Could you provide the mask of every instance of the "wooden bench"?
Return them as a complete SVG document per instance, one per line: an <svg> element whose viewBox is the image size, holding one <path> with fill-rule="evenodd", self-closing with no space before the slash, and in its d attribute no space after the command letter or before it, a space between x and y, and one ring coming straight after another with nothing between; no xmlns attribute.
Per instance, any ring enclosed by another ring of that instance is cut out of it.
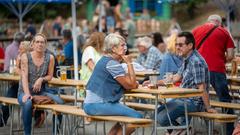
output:
<svg viewBox="0 0 240 135"><path fill-rule="evenodd" d="M240 90L240 86L234 85L230 85L229 88L230 91L233 92L238 92Z"/></svg>
<svg viewBox="0 0 240 135"><path fill-rule="evenodd" d="M71 95L60 95L60 98L64 100L65 102L70 103L68 102L72 103L70 102L75 102L75 96ZM78 97L77 100L77 102L83 102L84 100L84 98L80 97Z"/></svg>
<svg viewBox="0 0 240 135"><path fill-rule="evenodd" d="M11 135L14 133L12 132L16 132L20 130L13 130L13 126L14 114L13 116L14 112L14 106L17 106L15 105L19 106L19 104L17 100L17 98L2 97L0 97L0 103L5 106L9 106L10 118L10 135ZM18 117L20 117L19 115ZM2 119L3 121L3 118Z"/></svg>
<svg viewBox="0 0 240 135"><path fill-rule="evenodd" d="M142 110L146 111L144 110L154 111L155 109L155 105L151 104L136 103L134 102L125 102L126 105L137 110Z"/></svg>
<svg viewBox="0 0 240 135"><path fill-rule="evenodd" d="M222 102L218 101L210 100L210 105L214 107L218 107L225 108L233 109L240 110L240 104L238 103L234 103Z"/></svg>
<svg viewBox="0 0 240 135"><path fill-rule="evenodd" d="M209 91L209 95L211 96L215 96L216 98L217 95L215 91ZM240 96L238 95L231 95L230 93L230 96L234 99L240 99Z"/></svg>
<svg viewBox="0 0 240 135"><path fill-rule="evenodd" d="M213 125L215 125L212 123L216 122L224 124L232 122L235 122L237 119L237 115L227 114L220 113L216 113L200 112L191 112L193 113L188 113L189 116L202 118L208 121L208 134L211 135L213 134L213 127L214 129ZM224 133L224 128L220 128L223 130L221 131L223 135Z"/></svg>
<svg viewBox="0 0 240 135"><path fill-rule="evenodd" d="M156 105L148 104L138 103L132 102L125 102L126 105L132 108L139 110L151 110L149 111L153 110L154 112L155 106ZM144 97L149 99L153 99L153 97L155 97L150 94L125 94L125 96L131 96L143 98ZM71 95L60 95L61 98L66 102L73 102L75 101L75 97ZM77 98L77 101L80 102L84 102L84 98Z"/></svg>
<svg viewBox="0 0 240 135"><path fill-rule="evenodd" d="M17 98L1 97L0 98L0 103L2 103L4 105L19 105L18 100L17 102Z"/></svg>
<svg viewBox="0 0 240 135"><path fill-rule="evenodd" d="M189 116L198 117L199 117L210 120L214 120L216 122L224 123L235 122L237 119L237 115L226 114L220 113L216 113L200 112L191 112L193 113L188 113Z"/></svg>
<svg viewBox="0 0 240 135"><path fill-rule="evenodd" d="M90 116L85 113L81 108L77 108L74 106L68 106L67 108L67 105L60 105L62 106L54 107L53 110L57 113L61 113L71 115L83 117L87 117L88 118L92 120L90 121L112 121L121 123L125 126L123 126L123 134L125 134L125 128L126 124L130 124L131 126L138 127L144 127L151 126L152 124L152 120L148 119L139 118L135 118L124 116ZM85 132L84 130L83 132Z"/></svg>

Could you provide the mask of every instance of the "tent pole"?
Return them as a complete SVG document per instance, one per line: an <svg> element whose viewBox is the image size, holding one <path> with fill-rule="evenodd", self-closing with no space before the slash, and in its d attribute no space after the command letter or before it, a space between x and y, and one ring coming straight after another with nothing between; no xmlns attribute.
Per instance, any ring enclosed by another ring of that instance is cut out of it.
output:
<svg viewBox="0 0 240 135"><path fill-rule="evenodd" d="M76 25L76 9L75 0L71 0L72 17L72 29L73 43L74 63L74 79L77 80L79 79L78 74L78 53L77 40Z"/></svg>
<svg viewBox="0 0 240 135"><path fill-rule="evenodd" d="M18 4L19 16L19 22L20 32L23 32L23 16L22 7L22 3L19 2Z"/></svg>

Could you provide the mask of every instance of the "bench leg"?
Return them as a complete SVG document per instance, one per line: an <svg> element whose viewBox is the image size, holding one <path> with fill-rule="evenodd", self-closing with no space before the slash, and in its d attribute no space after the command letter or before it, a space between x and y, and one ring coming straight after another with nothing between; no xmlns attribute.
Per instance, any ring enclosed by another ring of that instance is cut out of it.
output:
<svg viewBox="0 0 240 135"><path fill-rule="evenodd" d="M63 125L62 129L63 128L62 130L62 134L64 135L65 134L66 126L66 122L65 124L66 120L66 116L64 114L63 117L63 123L62 121Z"/></svg>
<svg viewBox="0 0 240 135"><path fill-rule="evenodd" d="M95 122L95 135L97 135L97 122Z"/></svg>
<svg viewBox="0 0 240 135"><path fill-rule="evenodd" d="M106 124L104 120L103 123L103 134L106 135Z"/></svg>
<svg viewBox="0 0 240 135"><path fill-rule="evenodd" d="M194 129L195 125L195 120L196 120L193 116L192 118L192 133L196 132L195 131L195 127Z"/></svg>
<svg viewBox="0 0 240 135"><path fill-rule="evenodd" d="M1 109L0 111L1 117L2 123L3 121L3 126L6 126L6 122L5 124L3 117L3 113Z"/></svg>
<svg viewBox="0 0 240 135"><path fill-rule="evenodd" d="M13 123L14 117L12 116L14 116L13 112L14 114L13 106L11 105L9 105L9 111L11 119L10 130L10 135L14 134L13 133Z"/></svg>
<svg viewBox="0 0 240 135"><path fill-rule="evenodd" d="M146 128L142 127L142 135L144 135L145 129Z"/></svg>
<svg viewBox="0 0 240 135"><path fill-rule="evenodd" d="M122 134L125 135L126 135L126 124L124 123L123 122L122 127L123 129Z"/></svg>
<svg viewBox="0 0 240 135"><path fill-rule="evenodd" d="M213 133L213 126L214 128L213 124L213 120L208 120L208 135L212 135Z"/></svg>
<svg viewBox="0 0 240 135"><path fill-rule="evenodd" d="M31 135L35 134L34 133L34 123L32 118L32 122L31 126L32 130L31 131Z"/></svg>
<svg viewBox="0 0 240 135"><path fill-rule="evenodd" d="M223 123L222 126L221 131L221 135L223 135L227 132L225 131L226 129L226 123Z"/></svg>
<svg viewBox="0 0 240 135"><path fill-rule="evenodd" d="M83 127L82 125L83 131L83 135L85 135L85 117L82 117L82 123Z"/></svg>
<svg viewBox="0 0 240 135"><path fill-rule="evenodd" d="M54 120L54 135L57 135L57 115L53 114L53 117L55 117Z"/></svg>

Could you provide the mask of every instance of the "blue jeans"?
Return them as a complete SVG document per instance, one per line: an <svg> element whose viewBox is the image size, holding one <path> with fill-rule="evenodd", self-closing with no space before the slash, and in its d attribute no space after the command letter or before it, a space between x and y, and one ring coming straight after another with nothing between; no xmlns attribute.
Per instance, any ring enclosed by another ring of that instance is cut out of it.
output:
<svg viewBox="0 0 240 135"><path fill-rule="evenodd" d="M126 106L122 104L117 102L118 103L84 103L84 104L83 108L85 112L89 115L101 115L106 116L110 115L115 116L127 116L137 118L142 118L143 116L142 114L133 109Z"/></svg>
<svg viewBox="0 0 240 135"><path fill-rule="evenodd" d="M185 117L184 103L184 99L172 99L166 103L169 113L169 115L171 119L172 124L176 126L179 125L184 125L186 124ZM169 119L168 119L166 110L164 105L161 105L158 109L157 119L160 125L163 126L170 126L170 124ZM186 99L187 107L187 111L190 112L194 112L201 111L201 105L196 104L193 100L189 99ZM181 123L178 123L176 120L179 118L181 118ZM191 119L189 116L189 123Z"/></svg>
<svg viewBox="0 0 240 135"><path fill-rule="evenodd" d="M215 90L218 97L220 101L225 102L231 102L232 99L230 95L229 96L228 84L225 73L211 72L210 73L210 82L212 86ZM234 123L227 123L226 128L226 135L232 135L232 133L234 129ZM234 113L233 109L228 109L227 112L227 114L234 114Z"/></svg>
<svg viewBox="0 0 240 135"><path fill-rule="evenodd" d="M31 131L32 119L32 100L28 99L24 104L22 101L22 97L23 99L24 94L22 91L18 96L18 101L22 109L22 115L24 127L24 134L27 135L31 135ZM44 92L45 91L41 92L37 95L44 95L49 97L54 100L57 104L63 104L64 102L61 98L56 95L54 95L50 93Z"/></svg>

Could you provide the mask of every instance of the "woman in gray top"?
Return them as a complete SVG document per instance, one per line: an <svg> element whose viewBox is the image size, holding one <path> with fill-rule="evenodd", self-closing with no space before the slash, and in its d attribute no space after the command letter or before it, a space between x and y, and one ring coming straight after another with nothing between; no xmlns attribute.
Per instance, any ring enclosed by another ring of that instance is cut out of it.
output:
<svg viewBox="0 0 240 135"><path fill-rule="evenodd" d="M42 34L35 34L37 35L33 38L32 43L33 51L29 53L26 53L21 56L21 78L19 84L19 88L18 101L21 106L22 110L23 121L24 127L24 133L25 135L29 135L31 134L32 112L32 96L37 95L43 95L48 96L58 103L58 102L62 100L58 97L49 93L45 92L45 87L46 83L52 79L54 67L54 57L50 54L45 52L47 46L47 42L46 37Z"/></svg>

